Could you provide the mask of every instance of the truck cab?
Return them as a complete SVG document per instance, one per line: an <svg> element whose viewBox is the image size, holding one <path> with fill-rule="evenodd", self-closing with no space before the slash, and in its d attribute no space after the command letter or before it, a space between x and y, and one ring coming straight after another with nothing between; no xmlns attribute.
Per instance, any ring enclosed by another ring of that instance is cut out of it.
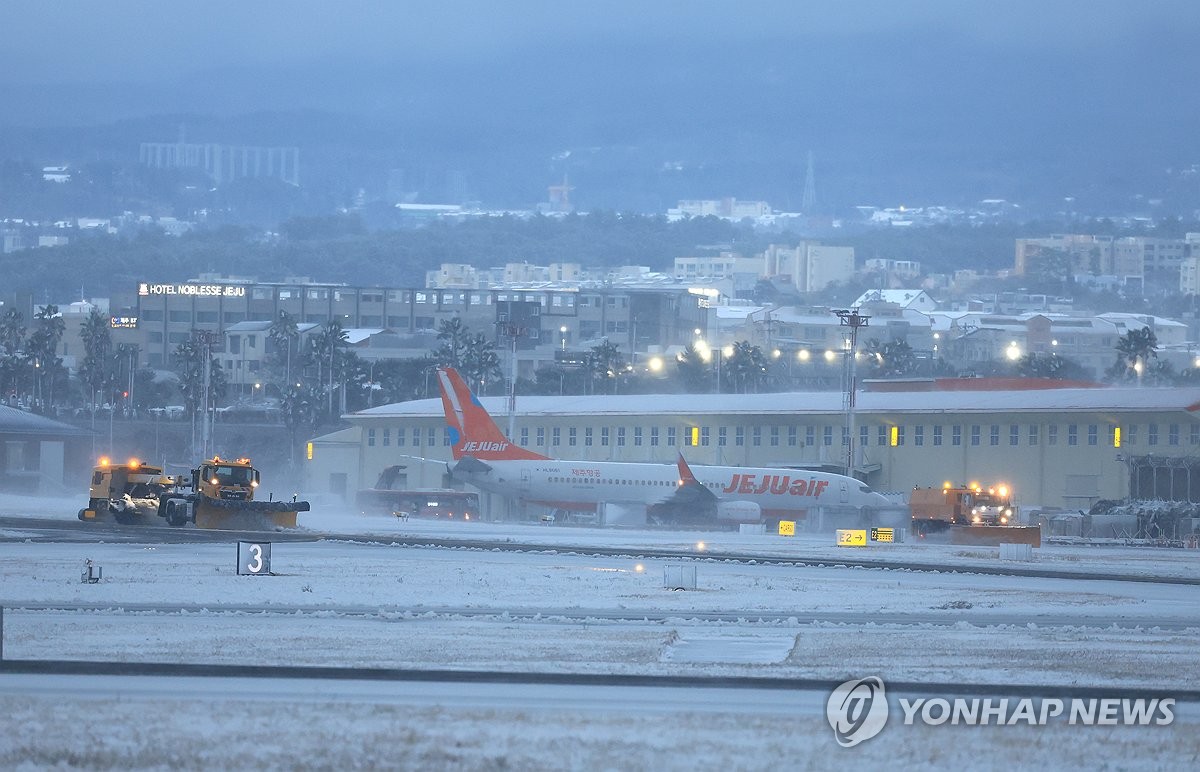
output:
<svg viewBox="0 0 1200 772"><path fill-rule="evenodd" d="M248 458L240 458L236 460L223 460L218 456L192 470L192 484L193 490L210 498L226 501L252 501L259 482L259 472L252 465Z"/></svg>

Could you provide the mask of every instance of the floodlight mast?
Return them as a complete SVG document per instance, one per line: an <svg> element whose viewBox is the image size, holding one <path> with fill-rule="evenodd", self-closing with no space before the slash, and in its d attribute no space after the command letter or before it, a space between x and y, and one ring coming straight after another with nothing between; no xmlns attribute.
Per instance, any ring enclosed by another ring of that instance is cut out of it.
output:
<svg viewBox="0 0 1200 772"><path fill-rule="evenodd" d="M846 476L853 477L854 471L856 420L855 412L856 402L856 357L857 335L859 328L869 326L869 316L860 313L858 308L836 309L832 312L839 317L840 324L849 328L846 371L846 387L844 403L846 414L847 445L845 472Z"/></svg>

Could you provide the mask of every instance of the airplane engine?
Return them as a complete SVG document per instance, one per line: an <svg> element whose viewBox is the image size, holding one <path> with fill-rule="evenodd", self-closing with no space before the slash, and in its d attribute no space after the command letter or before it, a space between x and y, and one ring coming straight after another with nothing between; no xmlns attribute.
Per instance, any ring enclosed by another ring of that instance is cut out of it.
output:
<svg viewBox="0 0 1200 772"><path fill-rule="evenodd" d="M756 503L745 501L717 502L717 518L719 522L756 523L761 521L761 507Z"/></svg>

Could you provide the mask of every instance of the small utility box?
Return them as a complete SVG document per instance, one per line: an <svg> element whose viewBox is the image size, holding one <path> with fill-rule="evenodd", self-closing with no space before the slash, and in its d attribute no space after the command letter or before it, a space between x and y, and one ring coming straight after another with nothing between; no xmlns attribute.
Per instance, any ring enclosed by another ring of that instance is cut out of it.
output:
<svg viewBox="0 0 1200 772"><path fill-rule="evenodd" d="M101 581L103 573L102 567L95 565L91 559L86 559L84 569L81 574L81 583L95 584Z"/></svg>
<svg viewBox="0 0 1200 772"><path fill-rule="evenodd" d="M271 543L239 541L237 547L237 574L242 575L271 575Z"/></svg>
<svg viewBox="0 0 1200 772"><path fill-rule="evenodd" d="M696 566L692 564L666 564L664 568L664 588L671 590L693 590L697 589Z"/></svg>

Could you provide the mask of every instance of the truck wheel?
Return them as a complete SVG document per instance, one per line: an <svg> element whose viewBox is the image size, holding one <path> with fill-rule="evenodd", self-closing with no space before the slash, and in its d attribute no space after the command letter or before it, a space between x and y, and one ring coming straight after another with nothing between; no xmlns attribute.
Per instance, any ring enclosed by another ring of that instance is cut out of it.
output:
<svg viewBox="0 0 1200 772"><path fill-rule="evenodd" d="M173 500L166 503L166 519L168 524L173 527L179 527L185 525L187 521L187 517L183 507L177 502Z"/></svg>
<svg viewBox="0 0 1200 772"><path fill-rule="evenodd" d="M136 517L125 512L113 510L113 514L114 518L118 524L127 525L133 525L136 521Z"/></svg>

